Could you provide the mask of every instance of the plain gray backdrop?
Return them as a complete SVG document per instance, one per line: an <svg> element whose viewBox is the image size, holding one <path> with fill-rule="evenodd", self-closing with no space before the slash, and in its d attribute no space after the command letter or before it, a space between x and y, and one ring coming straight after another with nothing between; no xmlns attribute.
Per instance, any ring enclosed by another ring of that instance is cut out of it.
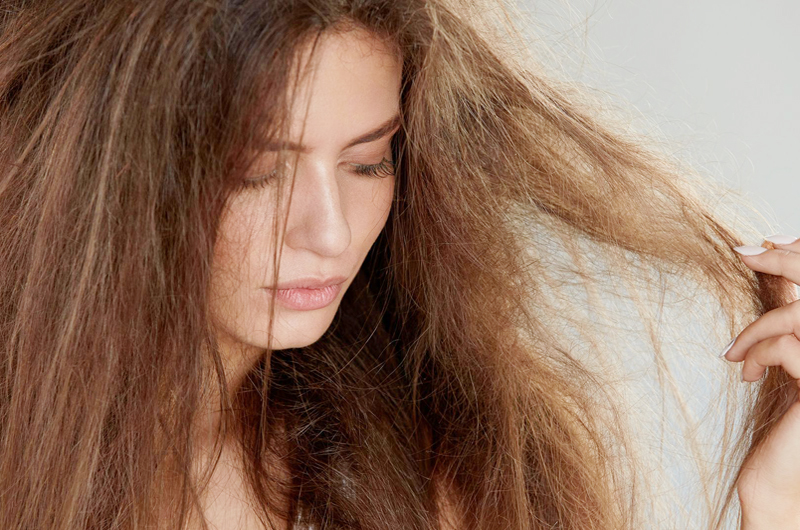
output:
<svg viewBox="0 0 800 530"><path fill-rule="evenodd" d="M778 232L800 237L800 166L794 157L800 140L800 30L800 1L688 0L516 0L524 18L518 25L538 49L552 50L546 62L558 66L559 73L610 96L614 106L637 109L643 132L653 131L681 160L693 164L701 174L739 192L762 216L741 212L765 236ZM712 335L716 328L693 330L692 325L711 324L712 318L694 318L692 311L711 308L712 303L688 301L687 311L670 310L665 317L678 324L663 329L680 330L679 335L662 337L664 344L679 351L684 362L674 365L674 375L693 401L690 405L698 419L709 461L717 458L714 441L719 439L723 414L714 415L713 389L723 381L722 361L716 357L730 337ZM689 454L681 449L679 436L667 436L665 448L648 438L656 429L659 410L673 415L678 408L669 402L664 409L654 408L652 426L643 417L641 435L645 447L659 453L668 471L664 479L655 479L662 492L678 492L680 501L668 506L688 528L701 528L702 512L694 502L701 496ZM617 335L627 340L619 347L626 366L642 362L639 351L648 351L647 343L637 342L633 332L622 330ZM631 371L637 392L646 397L657 388L657 380L647 381L646 371ZM627 313L631 323L638 321L633 308ZM649 528L661 528L655 520ZM732 520L726 528L738 527ZM746 243L760 246L761 240ZM689 319L681 325L678 318Z"/></svg>
<svg viewBox="0 0 800 530"><path fill-rule="evenodd" d="M570 74L580 81L621 97L658 125L665 136L687 147L698 168L740 192L763 214L768 229L800 237L800 187L796 154L800 138L800 30L800 1L690 0L607 0L603 1L519 0L518 5L540 28L526 28L564 57L571 55Z"/></svg>

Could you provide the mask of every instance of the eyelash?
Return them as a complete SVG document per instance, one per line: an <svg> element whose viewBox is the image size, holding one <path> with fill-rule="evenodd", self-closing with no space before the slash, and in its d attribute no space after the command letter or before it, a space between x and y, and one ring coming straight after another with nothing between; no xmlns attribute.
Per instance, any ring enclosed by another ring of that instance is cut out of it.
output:
<svg viewBox="0 0 800 530"><path fill-rule="evenodd" d="M358 174L375 178L382 178L391 176L395 174L395 169L394 162L389 160L384 157L378 164L368 165L363 165L355 164L355 172Z"/></svg>
<svg viewBox="0 0 800 530"><path fill-rule="evenodd" d="M354 171L357 174L372 178L385 178L395 174L395 169L394 162L384 157L379 163L370 165L354 164L355 168ZM267 187L273 182L278 170L274 170L262 178L256 179L246 179L241 182L242 188L254 189Z"/></svg>

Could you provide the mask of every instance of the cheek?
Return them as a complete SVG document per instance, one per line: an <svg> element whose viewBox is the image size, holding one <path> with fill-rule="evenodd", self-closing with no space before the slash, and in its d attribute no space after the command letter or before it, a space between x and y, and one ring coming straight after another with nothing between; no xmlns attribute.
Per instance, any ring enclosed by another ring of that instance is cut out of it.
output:
<svg viewBox="0 0 800 530"><path fill-rule="evenodd" d="M382 184L375 203L379 204L378 209L380 213L380 229L382 229L389 215L394 199L396 177L391 177L386 179Z"/></svg>
<svg viewBox="0 0 800 530"><path fill-rule="evenodd" d="M214 250L214 255L212 267L213 275L220 283L230 285L243 274L242 267L247 254L247 246L244 235L235 220L231 218L221 224Z"/></svg>
<svg viewBox="0 0 800 530"><path fill-rule="evenodd" d="M225 329L231 325L230 319L232 308L238 305L237 292L241 286L242 272L241 268L242 247L236 244L229 233L221 226L220 232L215 245L212 266L212 272L209 297L211 315L216 325L220 325Z"/></svg>
<svg viewBox="0 0 800 530"><path fill-rule="evenodd" d="M394 196L395 177L387 177L368 187L369 189L361 190L353 202L358 213L356 221L358 228L367 249L371 246L385 225L391 208Z"/></svg>
<svg viewBox="0 0 800 530"><path fill-rule="evenodd" d="M261 270L263 264L257 258L271 255L269 243L263 240L263 235L270 233L267 220L260 219L249 208L240 208L226 213L220 223L219 232L215 245L212 267L212 295L219 299L236 297L238 291L249 288L266 275L265 271Z"/></svg>

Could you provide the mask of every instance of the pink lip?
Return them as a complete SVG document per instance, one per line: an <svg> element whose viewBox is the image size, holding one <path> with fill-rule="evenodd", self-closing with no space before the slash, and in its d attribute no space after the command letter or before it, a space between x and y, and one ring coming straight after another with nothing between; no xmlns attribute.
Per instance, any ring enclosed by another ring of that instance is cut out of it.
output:
<svg viewBox="0 0 800 530"><path fill-rule="evenodd" d="M287 282L283 282L276 287L268 287L268 288L280 290L293 289L319 289L336 284L340 284L347 280L347 276L335 276L337 277L323 278L319 278L309 277L301 278Z"/></svg>
<svg viewBox="0 0 800 530"><path fill-rule="evenodd" d="M329 305L335 300L339 293L343 284L347 277L335 277L321 280L312 278L304 278L280 284L278 289L274 289L276 293L276 299L287 308L298 310L311 310L320 309Z"/></svg>

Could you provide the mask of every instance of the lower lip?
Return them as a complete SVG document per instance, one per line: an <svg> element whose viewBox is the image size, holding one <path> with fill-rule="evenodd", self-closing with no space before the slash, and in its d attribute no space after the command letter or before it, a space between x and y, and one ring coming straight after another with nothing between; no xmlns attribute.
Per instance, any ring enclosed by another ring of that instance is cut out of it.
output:
<svg viewBox="0 0 800 530"><path fill-rule="evenodd" d="M342 284L337 284L318 289L304 288L282 289L276 289L276 298L287 308L306 311L324 308L332 303L339 293Z"/></svg>

